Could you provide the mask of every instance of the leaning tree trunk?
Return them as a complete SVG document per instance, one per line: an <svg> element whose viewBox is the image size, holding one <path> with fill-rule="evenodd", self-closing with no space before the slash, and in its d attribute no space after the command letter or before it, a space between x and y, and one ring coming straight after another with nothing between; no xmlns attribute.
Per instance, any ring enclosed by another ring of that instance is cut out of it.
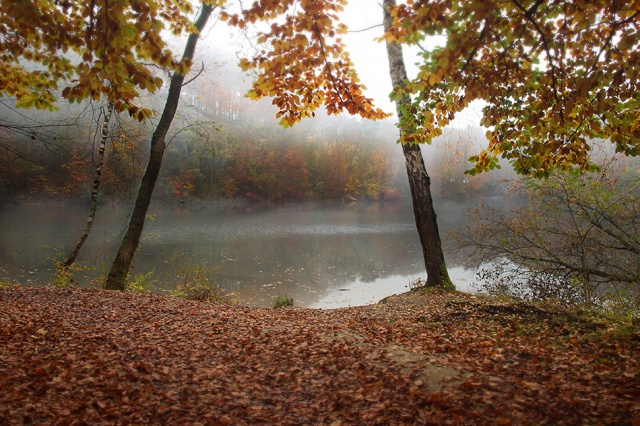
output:
<svg viewBox="0 0 640 426"><path fill-rule="evenodd" d="M85 227L81 235L74 248L66 259L62 262L61 267L67 270L75 261L81 248L87 239L93 224L97 207L97 202L99 187L101 179L102 168L104 163L104 157L108 135L108 127L113 112L114 104L110 102L105 113L101 131L101 137L98 155L98 161L96 167L92 189L89 213Z"/></svg>
<svg viewBox="0 0 640 426"><path fill-rule="evenodd" d="M412 198L417 229L421 243L427 276L426 287L443 287L449 289L455 289L449 277L442 250L440 237L430 189L430 178L426 170L419 145L411 144L402 144ZM401 44L387 41L386 45L392 84L394 88L404 86L407 77ZM392 25L392 18L389 11L396 4L395 0L383 0L384 16L384 28L386 32ZM402 122L402 106L410 103L410 96L406 95L396 102L396 111L401 124Z"/></svg>
<svg viewBox="0 0 640 426"><path fill-rule="evenodd" d="M126 280L136 251L138 247L151 197L158 177L166 145L165 138L176 112L180 98L181 90L185 76L174 71L171 81L168 94L163 113L152 136L149 160L139 188L134 207L127 230L106 279L105 289L124 290L126 285ZM200 34L206 24L214 7L203 3L200 14L195 23L196 32L189 35L183 54L182 60L192 60Z"/></svg>

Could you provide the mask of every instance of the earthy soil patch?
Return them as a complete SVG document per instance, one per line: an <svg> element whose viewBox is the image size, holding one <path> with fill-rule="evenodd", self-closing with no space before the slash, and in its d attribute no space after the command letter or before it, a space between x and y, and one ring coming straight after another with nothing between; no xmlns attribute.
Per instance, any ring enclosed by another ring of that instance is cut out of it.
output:
<svg viewBox="0 0 640 426"><path fill-rule="evenodd" d="M636 329L616 334L606 322L553 308L498 301L464 294L419 291L386 299L377 305L336 310L286 309L276 310L221 306L166 297L94 290L14 287L0 290L0 424L215 424L302 424L492 424L640 424L640 338Z"/></svg>

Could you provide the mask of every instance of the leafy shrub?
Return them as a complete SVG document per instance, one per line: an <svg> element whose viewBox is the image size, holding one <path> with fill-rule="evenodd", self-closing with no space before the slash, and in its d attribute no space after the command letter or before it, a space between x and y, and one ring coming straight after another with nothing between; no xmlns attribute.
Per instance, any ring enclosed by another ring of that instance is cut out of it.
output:
<svg viewBox="0 0 640 426"><path fill-rule="evenodd" d="M274 309L276 309L287 306L294 306L294 299L288 296L282 296L277 298L274 302Z"/></svg>
<svg viewBox="0 0 640 426"><path fill-rule="evenodd" d="M56 263L56 271L53 283L55 287L63 288L67 287L73 283L73 279L71 275L71 271L70 268L65 267L58 263Z"/></svg>
<svg viewBox="0 0 640 426"><path fill-rule="evenodd" d="M504 297L517 300L536 301L542 301L548 299L555 299L569 305L579 304L582 300L581 287L568 277L555 274L551 271L544 271L532 270L518 265L505 258L492 261L476 273L477 280L471 285L475 290L499 297Z"/></svg>
<svg viewBox="0 0 640 426"><path fill-rule="evenodd" d="M174 280L174 288L170 293L172 296L190 300L205 302L212 302L226 304L235 304L236 302L232 294L226 294L215 284L215 280L208 277L221 266L209 268L203 265L196 266L184 266L179 269L179 273Z"/></svg>
<svg viewBox="0 0 640 426"><path fill-rule="evenodd" d="M459 248L465 250L467 259L484 267L478 274L480 289L492 294L504 294L518 299L541 300L552 298L571 304L587 305L600 309L617 309L628 313L640 313L640 188L635 181L622 187L603 166L603 172L598 174L559 173L543 181L524 179L512 188L511 209L501 209L484 206L474 212L468 228L456 235Z"/></svg>
<svg viewBox="0 0 640 426"><path fill-rule="evenodd" d="M53 285L56 287L63 288L68 286L72 284L73 282L71 270L73 269L75 265L71 265L71 267L65 267L63 264L64 254L60 250L53 247L45 246L47 248L54 250L54 255L48 259L53 262L54 266L55 273L53 281Z"/></svg>
<svg viewBox="0 0 640 426"><path fill-rule="evenodd" d="M74 286L78 284L77 280L74 277L74 273L82 271L88 271L97 270L98 266L88 266L78 262L73 262L70 266L66 266L63 264L65 257L64 253L58 249L53 248L55 255L49 258L54 264L55 275L53 281L53 286L61 288L65 288L69 286Z"/></svg>
<svg viewBox="0 0 640 426"><path fill-rule="evenodd" d="M150 293L152 285L158 281L152 277L154 272L153 270L145 274L136 274L133 280L127 280L126 287L126 291L134 293Z"/></svg>
<svg viewBox="0 0 640 426"><path fill-rule="evenodd" d="M416 290L421 288L425 287L426 283L426 281L420 278L415 279L417 280L412 281L409 283L409 287L410 291Z"/></svg>

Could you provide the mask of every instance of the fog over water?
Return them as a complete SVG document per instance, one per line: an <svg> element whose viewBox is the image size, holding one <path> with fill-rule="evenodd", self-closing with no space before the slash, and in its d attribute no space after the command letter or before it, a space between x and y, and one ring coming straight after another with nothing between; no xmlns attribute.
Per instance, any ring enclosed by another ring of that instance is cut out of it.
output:
<svg viewBox="0 0 640 426"><path fill-rule="evenodd" d="M293 297L296 306L326 308L362 305L376 302L389 295L408 291L410 281L424 276L422 255L410 205L405 202L324 203L308 202L275 207L255 206L232 207L227 203L179 206L152 206L139 251L134 261L133 275L152 273L154 292L168 292L198 265L213 283L226 291L235 293L241 304L268 308L279 295ZM55 251L67 254L77 239L86 219L86 208L81 206L45 206L4 207L0 212L0 279L25 284L42 285L52 282ZM108 267L125 228L130 207L102 205L99 209L91 235L80 254L79 262L88 268L74 274L80 286L91 286L94 279ZM437 209L446 252L450 247L446 237L448 231L463 224L466 207L443 201ZM452 278L459 289L468 290L474 273L458 266L447 256Z"/></svg>

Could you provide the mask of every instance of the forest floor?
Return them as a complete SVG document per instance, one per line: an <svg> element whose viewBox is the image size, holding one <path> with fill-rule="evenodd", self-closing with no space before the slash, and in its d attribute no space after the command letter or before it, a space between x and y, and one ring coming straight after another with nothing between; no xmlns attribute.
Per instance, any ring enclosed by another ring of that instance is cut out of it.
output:
<svg viewBox="0 0 640 426"><path fill-rule="evenodd" d="M329 310L289 308L273 310L201 303L165 296L67 288L31 288L17 287L0 289L0 425L27 424L68 425L81 424L253 425L258 424L301 425L322 424L335 425L416 424L493 425L524 424L587 425L591 424L640 425L640 332L629 325L622 328L596 316L561 309L552 305L534 305L465 294L422 290L391 297L375 305Z"/></svg>

